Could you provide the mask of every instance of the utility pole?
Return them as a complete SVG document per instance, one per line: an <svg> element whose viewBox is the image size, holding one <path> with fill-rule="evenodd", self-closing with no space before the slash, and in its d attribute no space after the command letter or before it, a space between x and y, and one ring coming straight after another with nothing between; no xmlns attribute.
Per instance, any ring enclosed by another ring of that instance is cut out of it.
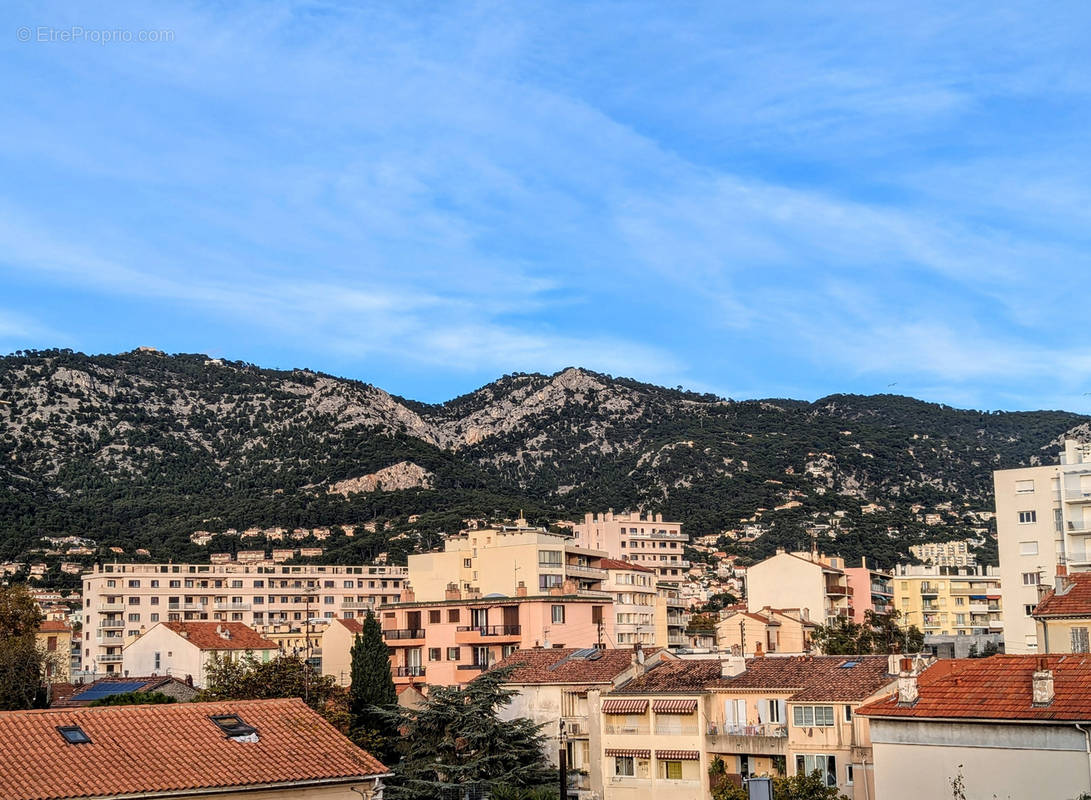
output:
<svg viewBox="0 0 1091 800"><path fill-rule="evenodd" d="M566 745L567 739L565 723L562 718L559 722L559 800L567 800L567 754Z"/></svg>

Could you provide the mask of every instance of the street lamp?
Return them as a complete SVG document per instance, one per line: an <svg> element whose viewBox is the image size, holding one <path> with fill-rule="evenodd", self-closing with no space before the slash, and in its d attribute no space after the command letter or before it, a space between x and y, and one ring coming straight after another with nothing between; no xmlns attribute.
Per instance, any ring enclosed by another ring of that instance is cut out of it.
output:
<svg viewBox="0 0 1091 800"><path fill-rule="evenodd" d="M565 720L559 719L559 780L560 792L559 796L560 800L567 800L567 751L566 746L567 738Z"/></svg>

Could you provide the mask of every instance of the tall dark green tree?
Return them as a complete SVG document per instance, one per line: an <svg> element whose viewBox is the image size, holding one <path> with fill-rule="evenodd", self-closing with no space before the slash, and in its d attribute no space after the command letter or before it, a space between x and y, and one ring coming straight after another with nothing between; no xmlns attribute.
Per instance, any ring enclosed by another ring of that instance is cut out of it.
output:
<svg viewBox="0 0 1091 800"><path fill-rule="evenodd" d="M394 716L402 727L406 752L386 790L389 800L445 799L459 797L471 787L486 796L503 786L504 791L545 788L552 784L556 774L545 758L540 727L527 718L500 719L498 712L511 701L514 691L504 686L513 670L506 668L487 672L465 686L432 687L423 705L414 710L398 710Z"/></svg>
<svg viewBox="0 0 1091 800"><path fill-rule="evenodd" d="M362 633L356 636L351 652L351 683L349 697L350 735L356 743L368 750L388 764L397 758L396 744L398 736L397 728L387 712L397 706L397 696L390 668L390 651L384 640L379 622L373 612L369 610L364 621Z"/></svg>

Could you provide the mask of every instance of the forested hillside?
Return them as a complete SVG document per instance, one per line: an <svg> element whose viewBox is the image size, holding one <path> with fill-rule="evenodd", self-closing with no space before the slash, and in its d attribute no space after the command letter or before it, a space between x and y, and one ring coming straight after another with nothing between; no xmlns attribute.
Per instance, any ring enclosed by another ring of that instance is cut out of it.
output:
<svg viewBox="0 0 1091 800"><path fill-rule="evenodd" d="M854 558L866 552L887 563L903 556L911 542L981 530L981 512L991 510L991 470L1054 459L1057 438L1088 419L1068 412L984 413L959 410L897 396L829 396L813 403L785 400L735 402L572 369L553 375L513 374L440 406L399 399L371 385L307 371L277 371L195 355L172 355L145 350L116 355L88 356L68 351L20 352L0 361L0 559L21 556L44 536L79 535L131 551L143 546L156 558L206 555L187 538L193 530L280 526L290 528L378 522L376 532L328 541L328 558L356 561L389 550L394 558L459 527L464 518L512 516L520 509L541 524L607 508L657 511L684 521L693 536L759 525L762 534L740 551L758 557L779 545L800 546L818 521L824 549ZM939 507L945 525L925 525L921 512ZM861 512L872 501L883 508Z"/></svg>

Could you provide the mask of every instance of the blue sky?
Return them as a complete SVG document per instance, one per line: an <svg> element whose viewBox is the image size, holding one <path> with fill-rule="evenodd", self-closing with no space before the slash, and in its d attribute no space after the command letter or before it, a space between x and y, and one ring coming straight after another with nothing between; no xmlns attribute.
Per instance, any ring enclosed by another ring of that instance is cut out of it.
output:
<svg viewBox="0 0 1091 800"><path fill-rule="evenodd" d="M6 6L0 38L0 351L53 346L105 353L151 344L171 352L202 352L277 367L303 366L362 379L418 400L442 401L512 371L552 371L571 365L739 398L892 391L964 407L1091 411L1091 357L1084 317L1091 274L1091 56L1086 43L1091 7L1084 3L534 3L116 3L110 9L37 2ZM76 26L88 31L171 31L172 42L49 41Z"/></svg>

